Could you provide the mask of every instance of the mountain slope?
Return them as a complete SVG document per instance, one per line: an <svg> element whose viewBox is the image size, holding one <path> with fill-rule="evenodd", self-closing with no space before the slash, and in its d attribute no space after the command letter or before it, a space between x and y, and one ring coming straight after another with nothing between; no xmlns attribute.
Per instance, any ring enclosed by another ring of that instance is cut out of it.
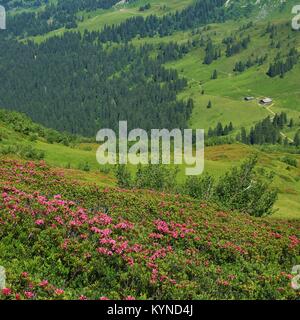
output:
<svg viewBox="0 0 300 320"><path fill-rule="evenodd" d="M298 103L300 97L297 85L297 75L299 71L299 63L290 71L286 73L284 79L267 77L266 73L279 53L283 62L291 47L300 48L298 33L291 30L291 7L297 2L293 1L259 1L229 1L225 7L233 17L241 17L244 10L248 12L248 18L222 23L212 24L209 29L203 28L194 28L187 31L171 31L169 36L137 37L130 42L135 46L149 44L159 47L161 43L169 43L174 41L186 44L190 41L196 42L196 47L184 48L189 53L171 58L172 62L168 63L167 67L176 68L180 74L190 82L190 88L183 88L179 94L179 98L193 98L195 107L190 123L191 127L200 127L207 130L220 121L224 124L232 120L236 128L243 126L248 128L258 121L274 112L285 112L298 123L300 114ZM58 106L56 112L48 112L49 123L43 123L62 130L75 130L71 124L80 119L69 119L62 129L61 118L72 117L75 115L55 114L61 113L72 105L72 111L76 109L75 116L81 113L81 107L77 105L81 99L84 100L84 109L87 110L84 120L92 130L87 134L94 135L102 121L98 110L96 116L93 110L96 105L110 105L111 101L101 101L94 97L88 101L82 94L74 100L69 97L74 94L68 93L66 97L61 97L55 102L57 94L51 93L46 99L44 89L47 83L37 89L43 80L39 80L37 85L29 82L34 79L30 72L41 61L34 61L30 58L27 64L30 68L25 77L19 70L16 77L26 79L18 90L21 94L25 83L31 86L24 90L38 96L31 98L30 104L36 104L35 109L41 109L41 104L49 104L49 100ZM57 54L53 57L47 57L48 61L53 61L58 68L57 72L64 70L64 74L75 74L66 81L66 75L60 82L66 92L72 89L72 82L79 80L75 78L77 73L82 78L80 67L65 70L62 61L64 57ZM233 35L237 35L241 38L250 35L251 41L247 48L229 57L226 56L226 44L222 42ZM221 57L208 65L203 64L207 39L211 39L212 43L221 51ZM257 99L268 96L274 100L271 111L263 108L256 102L244 103L243 98L251 94ZM249 60L261 59L268 55L262 64L253 63L251 67L242 72L234 72L235 64L239 62L245 63ZM104 85L97 81L100 73L93 67L89 78L94 82L88 86L94 90ZM147 3L142 1L132 1L120 9L130 8L140 14L139 8ZM43 112L34 112L29 110L29 106L23 106L23 110L37 121L42 121L41 116ZM189 7L190 3L183 1L173 3L175 10ZM259 11L264 10L268 7L268 16L263 19L257 19ZM87 11L96 19L95 26L102 28L97 19L98 15L97 10ZM155 1L150 2L150 9L140 12L147 14L158 7ZM2 99L2 106L10 107L13 103L11 99ZM286 134L292 139L297 130L297 126ZM106 9L98 16L106 23L103 17L108 14L110 9ZM207 112L206 107L209 100L213 102L214 107ZM218 79L213 81L211 77L215 69L218 71ZM25 104L18 101L13 108L19 108ZM53 50L57 50L53 46L53 41L48 41L47 47L51 46ZM139 104L145 104L150 99L145 97ZM85 28L80 26L72 30L79 30L83 32ZM129 117L128 112L122 113L121 118ZM204 44L199 47L199 39L204 39ZM6 88L2 96L6 96L10 88ZM95 125L86 117L96 119ZM113 9L117 16L121 15L117 9ZM97 38L97 34L91 34L91 39ZM150 56L155 55L156 47L151 52ZM130 100L125 103L131 105L135 103ZM3 73L8 67L4 62ZM28 50L25 46L16 50ZM273 29L267 32L270 23ZM120 74L120 67L114 74ZM30 57L32 47L27 53ZM33 48L37 53L41 49ZM65 37L64 42L71 41ZM126 97L122 92L123 101ZM76 126L83 128L81 123ZM82 59L78 53L77 59ZM52 72L48 70L50 78ZM251 5L250 10L246 4ZM87 25L88 30L93 30ZM52 107L48 105L47 110ZM63 103L64 99L68 104ZM205 94L201 95L202 90Z"/></svg>
<svg viewBox="0 0 300 320"><path fill-rule="evenodd" d="M290 287L291 268L298 263L299 245L299 226L298 222L268 221L239 214L220 211L209 204L201 204L186 197L150 192L105 189L101 190L66 181L60 174L41 164L1 161L0 188L1 227L0 234L0 262L7 270L7 289L0 293L1 299L97 299L104 297L111 299L211 299L298 299L300 293Z"/></svg>
<svg viewBox="0 0 300 320"><path fill-rule="evenodd" d="M259 121L268 116L274 117L274 113L285 112L289 118L294 120L294 127L285 127L282 132L292 140L300 127L299 90L298 86L299 62L282 76L271 77L266 74L270 66L280 54L279 60L285 60L291 48L300 49L299 33L291 30L291 8L295 1L280 2L252 1L253 7L250 11L243 1L231 1L228 5L232 15L236 13L237 18L245 9L250 15L240 20L232 19L223 23L214 23L182 31L172 30L168 36L138 36L129 41L130 50L121 43L107 43L103 45L100 60L107 59L100 64L95 57L99 47L91 45L99 34L86 34L86 42L79 53L82 38L69 32L61 39L51 38L39 46L24 42L15 46L14 41L8 44L17 58L21 51L27 63L25 68L23 62L11 64L3 61L11 61L12 54L7 51L2 54L0 69L7 79L2 88L2 105L24 111L39 121L49 126L74 132L74 126L94 137L101 125L110 126L119 119L132 119L139 115L136 125L158 126L159 120L163 126L189 126L193 128L215 128L219 121L224 126L232 122L234 129L230 136L233 140L243 126L249 131ZM206 172L219 176L235 165L239 165L246 155L258 152L260 159L260 166L276 173L276 185L280 191L279 200L275 206L280 210L274 216L299 218L299 168L292 167L282 160L289 156L300 163L296 148L266 147L258 149L237 144L206 148ZM60 143L48 144L43 138L30 143L35 149L45 152L45 158L50 164L61 167L84 168L91 171L88 180L98 181L99 167L95 160L96 145L82 144L73 149ZM160 108L156 110L148 107L149 97L149 81L157 88L167 82L170 91L165 98L163 89L150 96L155 106L159 100ZM228 41L238 42L250 36L250 43L244 48L227 57ZM210 40L214 48L220 50L221 56L207 64L203 63ZM175 118L172 109L162 114L162 110L166 109L165 102L160 102L167 98L181 106ZM140 7L147 2L140 1L126 4L118 9L132 8L138 16ZM242 71L235 71L236 64L250 60L255 63ZM109 17L109 9L100 12L96 10L86 13L97 17ZM273 98L273 104L267 107L260 105L259 100L264 97ZM189 98L193 98L193 108L182 116ZM175 8L180 10L191 4L184 1L178 1ZM268 7L268 16L262 19L258 13ZM153 0L151 9L142 12L146 15L158 8ZM146 60L131 62L142 52ZM156 65L148 69L149 58L154 59ZM103 89L107 88L107 99L102 101ZM255 100L247 102L243 100L247 96L253 96ZM179 176L179 181L184 181L183 169ZM213 71L217 71L217 79L212 79ZM16 84L20 90L12 94ZM95 27L103 28L96 21ZM105 71L108 78L102 78ZM207 109L210 100L212 107ZM133 102L136 108L131 110ZM184 104L179 103L183 98ZM255 61L262 58L262 62ZM108 179L109 184L114 183Z"/></svg>
<svg viewBox="0 0 300 320"><path fill-rule="evenodd" d="M101 187L116 186L116 180L114 176L114 166L100 166L96 160L97 144L85 139L62 134L33 123L26 117L17 113L12 113L8 111L0 110L0 156L5 159L44 160L49 165L63 171L66 177L80 181L94 183ZM299 219L300 213L300 206L299 202L300 190L300 154L290 154L286 151L271 146L258 148L237 144L210 146L205 149L205 172L217 179L232 168L240 165L250 155L257 154L259 160L258 169L275 174L273 186L279 190L279 198L275 205L275 213L269 218L292 219ZM178 184L182 184L186 180L185 171L185 165L179 167ZM291 159L297 163L297 167L290 165L286 159ZM133 174L136 170L136 166L128 166Z"/></svg>
<svg viewBox="0 0 300 320"><path fill-rule="evenodd" d="M282 78L278 77L270 78L266 73L278 54L285 57L290 47L300 48L300 43L298 33L291 30L288 20L276 20L272 23L278 28L275 47L269 34L265 32L269 23L254 24L244 31L239 31L241 25L229 23L223 25L212 25L209 31L199 32L198 37L210 37L215 46L221 47L222 57L213 62L209 65L203 64L205 53L205 47L194 49L183 58L167 64L168 67L175 68L190 82L189 88L182 93L181 97L193 97L195 104L194 112L191 119L191 126L208 128L219 121L225 124L231 121L237 126L249 127L262 118L272 114L269 109L259 105L259 98L270 97L274 100L270 110L277 113L286 112L299 125L300 110L299 105L300 94L297 80L300 69L300 62ZM251 41L248 48L230 57L225 56L226 45L221 42L232 34L237 34L241 37L251 36ZM267 58L262 65L255 64L241 73L233 70L239 61L245 62L266 56ZM245 96L253 96L256 100L248 102L244 101ZM206 107L209 100L213 101L213 108L207 111ZM218 80L210 79L215 69L218 73ZM292 138L298 128L296 127L287 134ZM276 43L280 43L280 48L276 48ZM189 36L193 39L197 39L197 36Z"/></svg>

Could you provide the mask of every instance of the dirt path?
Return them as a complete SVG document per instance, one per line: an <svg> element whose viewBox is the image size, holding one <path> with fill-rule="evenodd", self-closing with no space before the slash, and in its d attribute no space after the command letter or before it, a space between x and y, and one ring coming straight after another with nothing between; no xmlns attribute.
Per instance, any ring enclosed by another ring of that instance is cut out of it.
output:
<svg viewBox="0 0 300 320"><path fill-rule="evenodd" d="M267 107L266 108L266 109L273 117L274 118L276 114L271 108L273 107L275 103L273 103ZM282 132L280 132L280 134L282 137L286 139L287 138L289 142L294 143L294 140L290 138L285 134Z"/></svg>

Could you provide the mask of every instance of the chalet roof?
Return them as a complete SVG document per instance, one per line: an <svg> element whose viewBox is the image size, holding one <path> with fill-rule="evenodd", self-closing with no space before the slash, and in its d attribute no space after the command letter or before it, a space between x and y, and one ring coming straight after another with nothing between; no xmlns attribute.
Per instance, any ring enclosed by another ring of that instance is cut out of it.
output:
<svg viewBox="0 0 300 320"><path fill-rule="evenodd" d="M270 98L263 98L262 100L261 98L261 102L266 103L271 103L273 100Z"/></svg>

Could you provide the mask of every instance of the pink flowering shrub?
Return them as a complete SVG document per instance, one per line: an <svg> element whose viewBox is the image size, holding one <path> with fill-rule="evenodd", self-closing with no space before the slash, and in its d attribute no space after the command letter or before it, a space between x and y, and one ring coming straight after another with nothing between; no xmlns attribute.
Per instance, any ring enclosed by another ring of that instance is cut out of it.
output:
<svg viewBox="0 0 300 320"><path fill-rule="evenodd" d="M61 172L51 170L43 163L22 163L14 161L2 160L0 168L0 264L7 269L7 287L0 291L0 299L62 299L95 300L122 299L127 300L142 299L296 299L300 297L298 292L290 288L292 267L299 263L300 234L298 222L266 220L236 213L222 212L210 204L202 204L187 197L149 191L134 191L114 189L101 190L97 187L79 184L64 178Z"/></svg>

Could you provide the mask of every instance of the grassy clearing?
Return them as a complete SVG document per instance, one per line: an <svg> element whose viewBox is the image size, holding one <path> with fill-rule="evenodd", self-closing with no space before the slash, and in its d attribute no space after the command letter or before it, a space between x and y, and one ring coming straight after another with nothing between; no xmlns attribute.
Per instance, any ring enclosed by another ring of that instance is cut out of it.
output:
<svg viewBox="0 0 300 320"><path fill-rule="evenodd" d="M182 59L174 62L168 63L167 67L176 69L189 80L189 87L179 96L183 98L192 97L196 103L190 126L207 129L211 126L215 126L218 121L225 123L232 121L236 127L250 127L255 122L269 114L267 110L261 107L257 101L247 103L243 101L245 96L253 96L257 99L268 96L274 100L273 110L278 113L283 111L298 122L300 115L300 91L298 83L300 68L300 63L291 71L286 74L284 80L278 77L270 78L266 75L269 65L274 59L279 50L271 49L269 35L262 35L267 23L259 22L239 36L244 37L250 34L251 42L249 48L231 57L226 57L224 44L222 57L210 65L203 65L204 53L204 48L199 48L192 51ZM237 30L243 23L236 24L231 22L221 25L212 25L209 31L201 31L199 35L188 37L190 39L202 36L211 38L214 44L221 45L222 39L231 35L241 33ZM291 31L287 20L283 21L274 21L283 28L276 40L282 43L280 51L283 56L293 46L300 47L300 40L297 33ZM261 66L254 66L242 73L236 73L233 70L237 61L245 61L249 58L261 57L268 53L268 60ZM218 79L212 81L211 77L214 70L218 70ZM213 102L213 108L207 111L206 107L209 100ZM182 39L183 34L176 34L176 39ZM200 93L204 89L204 96Z"/></svg>
<svg viewBox="0 0 300 320"><path fill-rule="evenodd" d="M84 21L78 23L78 27L71 30L76 31L84 32L84 30L95 31L100 31L106 25L120 24L127 19L136 16L141 16L145 17L154 14L158 16L162 16L169 13L174 11L183 9L194 2L194 0L174 0L170 1L164 0L139 0L129 4L119 5L107 10L99 9L92 12L81 12L77 14L84 18ZM42 42L51 37L56 36L62 35L66 30L65 28L61 28L40 36L30 37L30 39L38 43ZM139 11L139 8L147 3L151 3L151 9L144 11Z"/></svg>

